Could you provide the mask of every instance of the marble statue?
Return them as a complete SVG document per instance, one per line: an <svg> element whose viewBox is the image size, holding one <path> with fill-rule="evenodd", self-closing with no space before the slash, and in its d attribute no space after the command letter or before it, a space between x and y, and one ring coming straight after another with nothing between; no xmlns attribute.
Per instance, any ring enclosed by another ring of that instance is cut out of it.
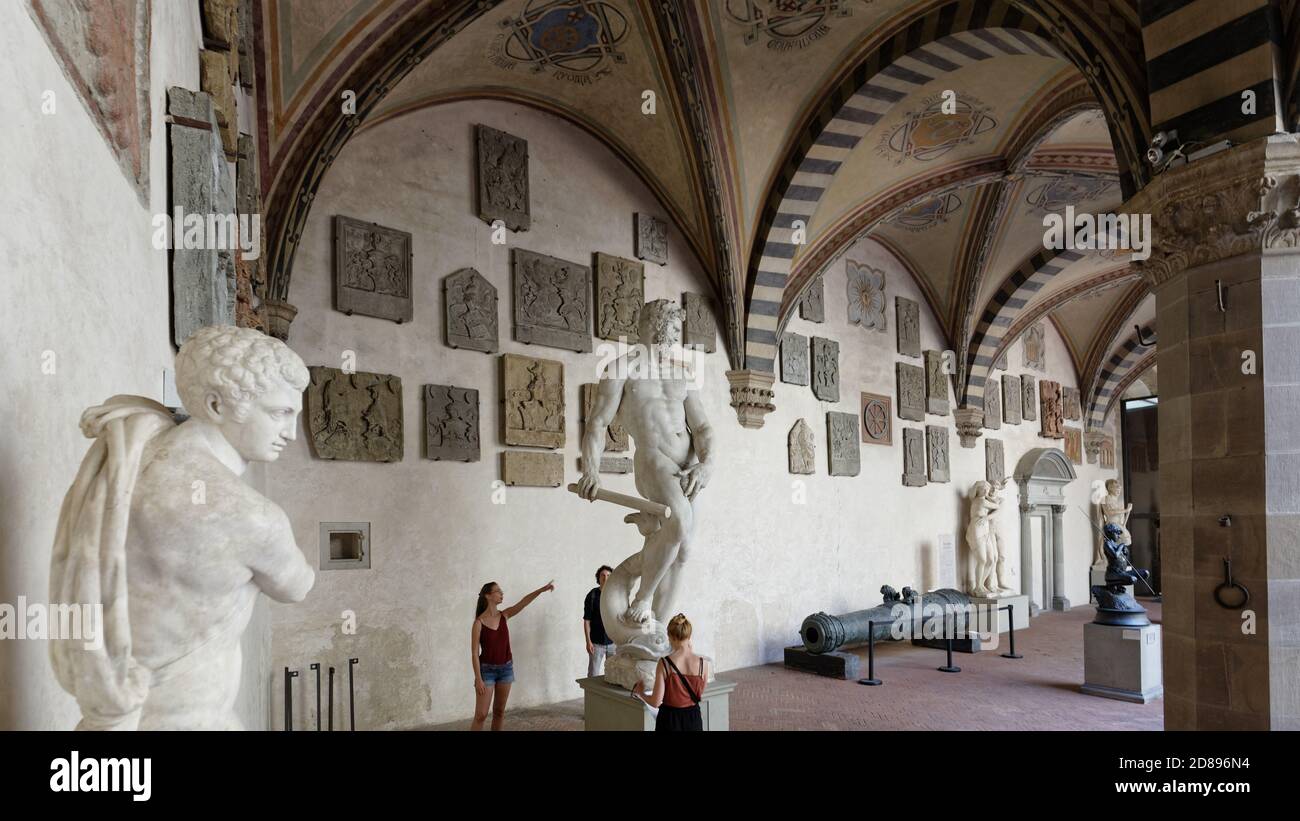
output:
<svg viewBox="0 0 1300 821"><path fill-rule="evenodd" d="M1132 511L1132 504L1124 505L1120 482L1114 478L1105 481L1103 494L1100 488L1094 488L1093 501L1097 506L1098 528L1104 530L1107 525L1114 525L1118 530L1117 537L1121 545L1132 545L1132 537L1126 525ZM1093 565L1101 565L1107 562L1102 543L1099 539L1094 546Z"/></svg>
<svg viewBox="0 0 1300 821"><path fill-rule="evenodd" d="M615 361L602 376L582 441L583 474L577 488L579 495L593 502L602 491L597 470L606 443L606 430L616 417L629 432L634 446L634 482L643 499L669 509L667 517L644 511L627 515L624 521L636 525L644 540L643 548L619 564L606 582L601 598L601 612L606 631L618 646L617 655L607 664L606 681L624 686L653 685L654 660L670 652L665 627L674 610L695 529L695 498L711 479L717 459L715 440L697 388L673 359L681 354L683 310L669 299L647 302L640 316L639 337L655 367L639 367L629 354ZM634 595L631 586L640 578Z"/></svg>
<svg viewBox="0 0 1300 821"><path fill-rule="evenodd" d="M975 568L974 580L971 589L971 595L992 598L1015 591L1005 585L1008 571L1006 564L1007 548L995 518L1002 505L1001 493L1006 484L1005 480L998 482L981 481L974 482L970 498L970 519L966 532L966 540Z"/></svg>
<svg viewBox="0 0 1300 821"><path fill-rule="evenodd" d="M79 730L241 729L234 707L240 685L241 641L259 591L280 602L301 602L316 580L283 510L239 479L250 462L273 462L295 437L309 371L286 344L252 329L209 325L196 331L179 350L175 368L176 385L189 419L177 426L167 408L145 397L118 395L82 413L81 430L93 442L61 507L51 561L50 603L103 606L103 640L97 649L73 639L51 640L51 659L59 684L76 698L82 713Z"/></svg>

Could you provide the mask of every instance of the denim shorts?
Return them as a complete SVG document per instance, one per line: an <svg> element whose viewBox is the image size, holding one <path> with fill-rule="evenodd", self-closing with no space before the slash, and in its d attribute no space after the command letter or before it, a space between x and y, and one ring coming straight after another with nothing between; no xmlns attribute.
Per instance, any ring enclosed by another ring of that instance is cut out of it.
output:
<svg viewBox="0 0 1300 821"><path fill-rule="evenodd" d="M513 660L501 664L489 664L480 662L480 671L482 679L486 685L503 684L509 684L514 682Z"/></svg>

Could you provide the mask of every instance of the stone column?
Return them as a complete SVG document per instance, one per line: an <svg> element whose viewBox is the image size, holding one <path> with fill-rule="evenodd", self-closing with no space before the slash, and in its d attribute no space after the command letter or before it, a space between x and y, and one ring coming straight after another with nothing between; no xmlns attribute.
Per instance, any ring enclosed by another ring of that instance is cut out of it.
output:
<svg viewBox="0 0 1300 821"><path fill-rule="evenodd" d="M1020 526L1021 562L1020 573L1021 593L1029 598L1030 604L1030 616L1036 616L1041 609L1034 600L1032 586L1033 579L1038 570L1033 563L1032 540L1032 514L1033 506L1023 500L1020 506Z"/></svg>
<svg viewBox="0 0 1300 821"><path fill-rule="evenodd" d="M1295 136L1277 134L1163 173L1124 207L1129 213L1152 213L1154 251L1142 267L1156 294L1158 331L1160 482L1165 729L1300 729L1300 438L1300 145ZM1224 582L1224 559L1231 559L1233 579L1250 590L1250 601L1240 610L1216 604L1215 589Z"/></svg>
<svg viewBox="0 0 1300 821"><path fill-rule="evenodd" d="M1050 509L1053 564L1053 572L1051 609L1061 611L1068 610L1071 605L1065 594L1065 548L1063 522L1064 513L1066 509L1064 505L1051 505Z"/></svg>

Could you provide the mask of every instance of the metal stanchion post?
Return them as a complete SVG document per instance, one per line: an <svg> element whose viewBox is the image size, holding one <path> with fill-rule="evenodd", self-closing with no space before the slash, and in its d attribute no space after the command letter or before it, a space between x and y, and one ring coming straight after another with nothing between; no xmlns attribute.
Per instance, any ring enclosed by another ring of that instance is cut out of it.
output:
<svg viewBox="0 0 1300 821"><path fill-rule="evenodd" d="M284 686L285 694L285 731L292 731L292 679L299 675L298 671L292 671L286 665L284 674L285 678Z"/></svg>
<svg viewBox="0 0 1300 821"><path fill-rule="evenodd" d="M953 673L958 673L962 669L953 665L952 651L952 635L955 630L955 621L953 627L950 631L945 622L945 627L946 641L945 639L947 659L946 665L937 669L942 672Z"/></svg>
<svg viewBox="0 0 1300 821"><path fill-rule="evenodd" d="M321 705L321 694L320 663L313 663L309 665L310 669L315 671L316 675L316 731L321 731L321 715L320 711Z"/></svg>
<svg viewBox="0 0 1300 821"><path fill-rule="evenodd" d="M331 665L328 669L328 730L333 732L333 700L334 682L335 668Z"/></svg>
<svg viewBox="0 0 1300 821"><path fill-rule="evenodd" d="M1016 652L1015 647L1014 605L1009 604L1005 607L1008 611L1009 627L1009 652L1001 654L1003 658L1014 659L1020 659L1024 657Z"/></svg>
<svg viewBox="0 0 1300 821"><path fill-rule="evenodd" d="M349 673L349 696L350 718L350 731L355 731L355 708L354 685L353 668L359 662L359 658L350 658L348 671Z"/></svg>
<svg viewBox="0 0 1300 821"><path fill-rule="evenodd" d="M874 622L868 621L868 658L869 664L868 677L863 679L859 679L857 683L868 686L879 686L883 682L876 678L874 672Z"/></svg>

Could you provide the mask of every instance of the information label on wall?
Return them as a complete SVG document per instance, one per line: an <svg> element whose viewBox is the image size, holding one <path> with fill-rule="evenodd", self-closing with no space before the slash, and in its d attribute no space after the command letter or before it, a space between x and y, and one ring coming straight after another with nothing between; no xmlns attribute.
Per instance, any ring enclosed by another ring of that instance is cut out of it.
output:
<svg viewBox="0 0 1300 821"><path fill-rule="evenodd" d="M955 540L953 534L940 534L938 538L939 552L939 588L956 588L957 584L956 577L956 559Z"/></svg>

